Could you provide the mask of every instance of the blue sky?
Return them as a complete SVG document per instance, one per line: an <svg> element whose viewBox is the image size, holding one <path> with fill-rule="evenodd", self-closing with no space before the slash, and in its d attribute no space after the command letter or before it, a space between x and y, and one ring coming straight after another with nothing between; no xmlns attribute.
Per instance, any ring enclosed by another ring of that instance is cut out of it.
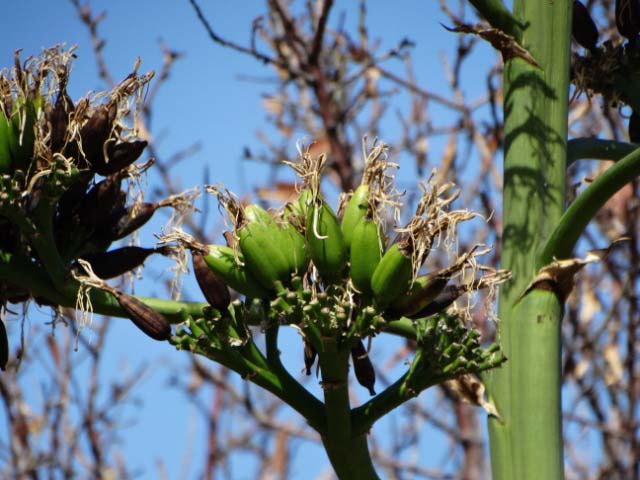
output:
<svg viewBox="0 0 640 480"><path fill-rule="evenodd" d="M107 16L100 26L100 35L107 40L104 52L106 63L117 80L128 74L138 55L143 60L141 70L158 69L163 61L158 40L163 40L172 49L186 54L175 65L155 104L152 128L160 154L166 157L195 143L201 143L201 150L172 174L184 188L200 184L204 165L208 166L212 182L221 182L237 193L250 193L250 188L266 180L264 167L240 162L244 145L260 150L256 132L267 127L259 99L268 86L238 80L239 76L270 77L274 73L268 68L248 57L211 43L187 0L92 1L92 11L106 10ZM163 458L170 478L178 478L185 447L191 446L196 467L188 471L187 478L195 478L202 464L204 431L195 412L180 393L167 387L168 374L185 368L184 355L147 339L125 321L114 319L117 325L108 344L105 377L116 376L145 362L155 364L153 375L143 381L136 396L144 402L144 408L127 412L136 422L124 432L125 457L149 479L155 476L155 459ZM87 30L77 17L70 0L25 0L4 2L0 31L0 66L10 66L14 49L23 48L23 56L37 54L41 48L60 43L78 46L70 87L70 94L75 100L90 90L102 90L106 86L99 80ZM383 47L390 47L406 36L417 43L413 53L418 83L447 95L441 64L441 55L452 50L451 37L438 23L444 20L435 1L406 0L395 2L368 2L369 28L372 37L381 39ZM202 0L202 7L219 34L240 43L248 41L252 18L264 12L263 1L227 2ZM309 468L317 471L327 464L324 455L304 452L292 471L292 478L305 478ZM135 287L138 293L164 296L164 288L158 277L164 266L151 268L151 273ZM356 25L355 2L337 2L332 15L347 9L347 25ZM462 76L468 84L462 86L473 96L485 88L484 77L480 79L471 75ZM465 68L484 67L489 58L489 48L481 45L480 52ZM153 242L152 234L161 225L157 222L144 229L142 244ZM292 338L282 343L295 345L295 351L285 354L285 359L299 360L298 344ZM40 324L47 316L32 312L28 325ZM188 281L185 297L195 299L202 298ZM9 326L15 346L19 324L15 321ZM403 172L407 180L415 178L415 171L408 164ZM398 125L388 124L386 128L390 137L398 132ZM237 466L237 478L250 478L248 472ZM436 141L432 146L437 153L442 146ZM291 144L291 156L296 154Z"/></svg>

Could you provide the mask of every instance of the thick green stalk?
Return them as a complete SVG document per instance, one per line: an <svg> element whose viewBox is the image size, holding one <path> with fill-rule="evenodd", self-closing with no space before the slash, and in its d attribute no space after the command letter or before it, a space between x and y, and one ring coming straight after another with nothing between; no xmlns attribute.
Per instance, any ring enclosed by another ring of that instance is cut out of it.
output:
<svg viewBox="0 0 640 480"><path fill-rule="evenodd" d="M600 209L615 193L632 180L640 175L640 148L635 147L631 152L596 178L584 191L580 193L561 218L548 240L540 256L539 267L547 264L554 258L567 258L571 253L579 238L589 223Z"/></svg>
<svg viewBox="0 0 640 480"><path fill-rule="evenodd" d="M582 159L590 159L618 161L638 148L637 144L593 138L578 138L569 140L567 147L567 167L576 161Z"/></svg>
<svg viewBox="0 0 640 480"><path fill-rule="evenodd" d="M349 348L340 348L335 338L326 336L323 340L323 350L318 352L322 375L327 424L326 434L322 436L322 440L334 470L340 479L351 480L369 480L379 478L376 473L368 450L366 432L353 435L352 430L351 412L348 388Z"/></svg>
<svg viewBox="0 0 640 480"><path fill-rule="evenodd" d="M416 340L416 330L412 320L403 316L402 318L388 322L384 327L384 332L392 334L412 340Z"/></svg>
<svg viewBox="0 0 640 480"><path fill-rule="evenodd" d="M324 407L322 403L310 393L297 381L291 376L282 363L280 357L280 353L278 349L278 334L279 326L275 325L268 328L265 333L266 341L266 361L269 366L271 372L277 376L279 386L281 386L281 393L277 393L279 397L297 411L302 414L309 424L322 435L326 430L326 425Z"/></svg>
<svg viewBox="0 0 640 480"><path fill-rule="evenodd" d="M490 372L486 377L491 399L497 406L501 419L489 418L493 477L500 480L563 479L563 456L561 430L560 380L560 343L559 330L562 308L552 292L535 291L519 301L521 295L536 273L536 257L562 215L565 203L565 176L569 74L569 47L572 3L568 0L543 1L533 0L515 0L514 16L523 25L522 44L533 56L541 68L535 67L518 58L508 60L505 65L504 83L505 99L504 109L505 133L503 267L513 271L513 279L501 289L499 305L499 338L508 360L503 366Z"/></svg>

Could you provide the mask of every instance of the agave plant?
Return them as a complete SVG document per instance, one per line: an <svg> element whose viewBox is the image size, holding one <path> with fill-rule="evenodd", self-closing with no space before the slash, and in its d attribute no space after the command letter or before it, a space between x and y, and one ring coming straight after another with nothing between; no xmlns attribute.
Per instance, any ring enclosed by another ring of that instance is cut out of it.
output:
<svg viewBox="0 0 640 480"><path fill-rule="evenodd" d="M193 193L147 204L137 195L132 202L124 186L152 165L152 161L135 166L147 144L127 122L136 109L135 99L154 75L132 73L110 91L88 96L74 103L66 91L73 52L54 47L22 64L17 53L14 68L0 75L0 290L3 304L35 300L53 307L65 306L130 318L148 336L221 363L288 402L321 435L335 470L344 478L369 478L375 476L366 444L366 433L380 417L434 384L455 379L468 382L474 376L506 361L497 343L483 348L471 321L471 304L463 299L479 289L490 289L510 278L509 272L481 266L477 259L491 250L479 244L457 255L457 225L478 217L470 211L451 209L458 195L452 184L438 184L435 174L423 185L422 196L412 217L402 224L402 195L394 188L395 165L387 161L387 146L376 141L366 153L362 185L342 197L336 210L322 194L321 183L326 157L301 150L298 162L288 162L300 178L297 198L269 212L257 205L244 205L224 186L207 186L228 216L232 229L225 234L227 245L206 245L175 227L153 248L126 246L109 250L111 244L136 232L160 207L171 207L184 214L192 211ZM139 267L150 254L172 255L181 264L191 251L194 274L208 304L139 298L116 289L107 281ZM416 354L404 375L379 394L375 393L375 371L364 343L381 334L402 335L416 340ZM277 343L279 327L294 327L301 335L302 362L310 375L317 361L325 402L314 397L281 364ZM358 381L374 398L357 408L351 408L347 386L350 358ZM435 247L448 252L451 262L446 266L425 272L424 262ZM4 325L0 321L0 367L6 364L9 350ZM260 327L266 334L266 350L259 350L251 327Z"/></svg>

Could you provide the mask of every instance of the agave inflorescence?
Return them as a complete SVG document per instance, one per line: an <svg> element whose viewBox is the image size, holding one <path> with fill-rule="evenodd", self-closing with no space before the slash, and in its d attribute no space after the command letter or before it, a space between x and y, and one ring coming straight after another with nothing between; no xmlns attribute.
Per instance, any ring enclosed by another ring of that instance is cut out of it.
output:
<svg viewBox="0 0 640 480"><path fill-rule="evenodd" d="M301 152L300 161L288 163L301 178L297 198L278 209L267 210L257 205L245 205L223 186L208 186L228 216L233 229L225 234L226 245L204 245L177 229L161 239L184 247L177 253L175 244L155 248L127 247L109 250L111 243L140 229L159 207L172 207L182 213L192 210L192 193L152 203L138 199L130 205L124 183L151 165L134 166L147 144L125 122L136 106L131 102L153 75L132 73L110 91L86 97L74 103L66 92L71 54L56 48L21 65L17 56L14 71L0 75L0 227L1 262L17 262L44 273L57 294L43 300L54 304L70 292L77 292L77 307L87 310L92 287L111 294L123 314L152 339L169 340L172 330L166 318L143 302L108 285L104 280L134 269L151 254L176 255L184 266L184 251L191 250L197 281L211 307L194 314L181 311L185 321L172 340L177 346L223 361L247 376L257 373L255 368L274 368L274 343L268 340L266 361L253 343L250 326L260 326L271 333L281 325L293 325L303 337L305 370L310 373L317 358L325 388L335 388L332 378L324 379L325 369L337 356L352 358L357 380L374 395L375 370L362 341L393 328L395 322L408 322L416 333L418 352L404 381L409 392L418 392L433 383L494 367L505 360L497 346L481 349L476 332L468 327L470 308L450 308L460 297L475 290L492 287L508 279L509 273L479 266L476 258L489 251L477 245L453 259L450 265L425 273L423 264L433 249L443 247L453 254L457 225L478 216L468 211L450 208L458 195L452 184L439 185L432 176L425 185L413 216L401 225L402 195L394 189L394 165L386 160L387 146L376 142L365 156L365 167L359 188L343 197L335 210L321 192L321 179L327 156ZM0 277L2 301L22 301L33 294L29 285L5 276ZM245 298L231 302L230 288ZM0 368L5 360L6 348L0 348Z"/></svg>
<svg viewBox="0 0 640 480"><path fill-rule="evenodd" d="M0 255L2 262L21 264L44 273L44 278L51 283L51 292L57 299L78 288L74 276L80 259L87 259L104 279L118 276L139 267L150 254L170 255L171 248L150 249L128 247L107 251L113 242L133 233L161 207L184 207L184 199L175 197L156 203L144 203L136 198L132 203L126 189L126 182L137 177L152 164L151 160L141 165L133 165L141 156L147 144L129 124L146 86L154 73L138 74L136 65L132 73L109 91L91 94L74 102L67 92L73 49L66 51L60 47L54 47L22 62L17 51L13 68L0 71ZM0 299L2 303L23 301L34 295L29 282L20 282L8 275L0 278ZM134 318L146 309L120 292L115 292L116 298ZM166 329L145 329L156 338L167 338L170 333ZM42 297L46 292L40 291L36 298L50 305L57 302Z"/></svg>
<svg viewBox="0 0 640 480"><path fill-rule="evenodd" d="M419 342L431 350L426 358L433 374L451 378L462 373L478 372L499 364L504 359L496 346L488 350L480 348L477 334L467 328L469 308L447 310L460 297L475 290L493 287L509 278L509 273L478 265L477 258L491 250L478 245L456 257L449 266L423 273L425 260L433 248L445 246L453 252L457 225L478 216L468 211L450 209L458 194L452 184L437 185L433 176L425 185L415 213L405 225L388 228L389 218L400 218L401 196L394 188L393 173L395 166L386 160L386 145L376 142L366 158L362 183L353 193L344 196L337 214L321 193L320 184L326 156L312 157L308 151L301 152L300 161L288 163L300 177L301 183L297 198L278 209L266 210L256 205L244 205L223 186L208 186L207 190L216 195L233 228L225 236L228 245L203 245L180 231L164 236L163 242L176 241L192 251L195 259L201 257L217 277L246 298L212 308L210 320L192 319L179 331L175 341L178 346L216 358L217 351L230 345L242 348L251 340L250 325L258 325L266 329L279 325L294 325L303 337L305 369L309 374L318 353L321 368L326 338L335 338L340 349L351 353L357 380L374 395L375 373L362 341L383 332L396 321L411 321L420 332ZM224 333L228 338L219 338L220 325L225 325ZM388 241L387 231L394 233L394 241ZM421 371L426 368L426 363L417 367Z"/></svg>

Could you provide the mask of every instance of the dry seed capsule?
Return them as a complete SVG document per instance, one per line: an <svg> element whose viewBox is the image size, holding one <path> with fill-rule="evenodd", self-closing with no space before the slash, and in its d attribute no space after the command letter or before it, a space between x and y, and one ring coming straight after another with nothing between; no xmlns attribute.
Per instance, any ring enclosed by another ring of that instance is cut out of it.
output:
<svg viewBox="0 0 640 480"><path fill-rule="evenodd" d="M105 165L104 152L104 145L109 138L117 112L117 103L109 105L101 105L97 107L93 114L80 130L80 135L82 143L82 149L86 160L94 171L96 168L100 168Z"/></svg>
<svg viewBox="0 0 640 480"><path fill-rule="evenodd" d="M7 333L4 321L0 319L0 370L4 371L9 357L9 346Z"/></svg>
<svg viewBox="0 0 640 480"><path fill-rule="evenodd" d="M632 42L634 42L640 30L640 0L615 0L615 18L617 28L621 35L627 38Z"/></svg>
<svg viewBox="0 0 640 480"><path fill-rule="evenodd" d="M448 285L435 297L435 299L424 308L416 313L411 315L406 315L410 318L420 318L430 316L443 311L450 306L450 305L467 291L466 287L454 285Z"/></svg>
<svg viewBox="0 0 640 480"><path fill-rule="evenodd" d="M450 279L450 275L443 276L437 272L433 272L428 274L417 277L406 295L400 297L390 305L388 311L394 315L401 316L411 315L421 310L430 304L442 291L446 286Z"/></svg>
<svg viewBox="0 0 640 480"><path fill-rule="evenodd" d="M66 85L61 83L56 102L54 106L47 115L50 128L50 139L51 151L55 153L61 151L65 144L69 117L75 108L73 102L66 92Z"/></svg>
<svg viewBox="0 0 640 480"><path fill-rule="evenodd" d="M139 229L151 219L156 210L160 207L160 203L142 203L124 208L120 208L112 214L112 220L109 237L111 241L119 240Z"/></svg>
<svg viewBox="0 0 640 480"><path fill-rule="evenodd" d="M306 371L306 375L311 375L313 366L315 362L317 354L316 350L310 342L304 341L304 362Z"/></svg>
<svg viewBox="0 0 640 480"><path fill-rule="evenodd" d="M171 326L167 319L161 314L131 295L116 291L114 294L119 304L137 327L150 337L158 341L168 340L171 336Z"/></svg>
<svg viewBox="0 0 640 480"><path fill-rule="evenodd" d="M89 262L95 274L102 279L110 279L124 274L138 267L152 254L156 253L165 254L167 250L163 248L146 248L134 246L128 246L106 252L100 252L82 257Z"/></svg>
<svg viewBox="0 0 640 480"><path fill-rule="evenodd" d="M78 217L81 224L87 224L93 226L98 226L102 224L109 215L121 195L121 178L112 176L94 185L85 195L78 206Z"/></svg>
<svg viewBox="0 0 640 480"><path fill-rule="evenodd" d="M203 254L196 252L192 252L192 262L195 277L200 288L208 303L213 307L221 311L225 311L231 301L230 292L225 282L215 273L208 267Z"/></svg>
<svg viewBox="0 0 640 480"><path fill-rule="evenodd" d="M630 141L634 143L640 143L640 115L634 111L633 111L630 117L628 125L628 132Z"/></svg>
<svg viewBox="0 0 640 480"><path fill-rule="evenodd" d="M356 345L351 350L351 354L354 367L354 371L359 384L368 389L371 396L374 396L376 393L374 389L375 381L375 371L371 361L362 341L358 341Z"/></svg>
<svg viewBox="0 0 640 480"><path fill-rule="evenodd" d="M58 216L62 219L70 219L75 211L77 210L87 193L87 189L94 175L92 172L84 171L78 175L76 183L70 186L61 196L57 206Z"/></svg>
<svg viewBox="0 0 640 480"><path fill-rule="evenodd" d="M118 172L126 168L139 158L148 144L146 141L135 141L131 142L123 142L116 144L109 144L107 151L108 153L108 162L94 166L94 170L99 174L105 176Z"/></svg>
<svg viewBox="0 0 640 480"><path fill-rule="evenodd" d="M108 236L105 232L105 225L109 225L108 219L114 206L122 200L121 183L120 179L110 177L93 186L88 192L84 192L87 178L79 179L79 183L65 192L58 205L58 213L55 220L55 232L56 244L65 258L73 259L78 252L92 253L96 251L103 251L107 249L110 243ZM87 242L101 246L94 249L84 247ZM92 177L93 173L87 171L87 177Z"/></svg>
<svg viewBox="0 0 640 480"><path fill-rule="evenodd" d="M586 6L577 0L574 0L573 4L572 33L573 37L579 45L592 52L596 50L599 34L596 26Z"/></svg>

